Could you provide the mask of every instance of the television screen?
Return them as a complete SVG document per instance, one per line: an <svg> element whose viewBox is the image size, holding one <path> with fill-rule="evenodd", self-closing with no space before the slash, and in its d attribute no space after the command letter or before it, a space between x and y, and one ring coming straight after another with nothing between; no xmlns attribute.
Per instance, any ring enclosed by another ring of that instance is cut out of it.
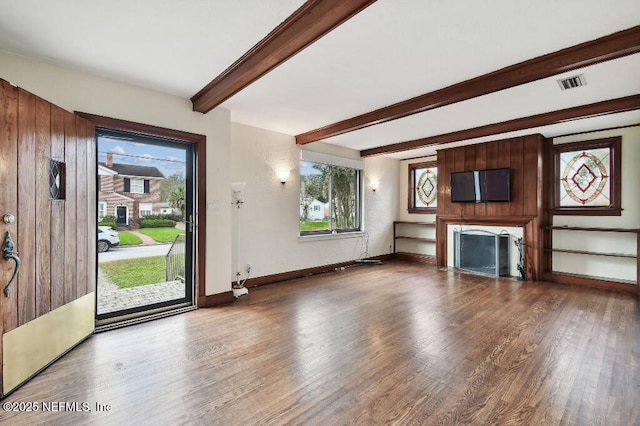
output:
<svg viewBox="0 0 640 426"><path fill-rule="evenodd" d="M476 180L477 172L470 171L468 172L451 172L451 202L476 202L480 200L476 195L480 195L476 189L477 178Z"/></svg>
<svg viewBox="0 0 640 426"><path fill-rule="evenodd" d="M479 184L481 195L480 197L481 201L490 202L505 202L510 201L510 170L507 168L496 169L484 170L479 172Z"/></svg>

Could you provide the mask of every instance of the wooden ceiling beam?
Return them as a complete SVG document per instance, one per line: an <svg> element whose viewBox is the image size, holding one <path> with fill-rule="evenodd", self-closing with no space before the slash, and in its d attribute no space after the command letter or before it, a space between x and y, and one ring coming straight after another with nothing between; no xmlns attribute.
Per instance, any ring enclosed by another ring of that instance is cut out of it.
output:
<svg viewBox="0 0 640 426"><path fill-rule="evenodd" d="M205 114L239 91L258 79L314 42L372 4L376 0L309 0L222 73L213 80L191 98L194 110Z"/></svg>
<svg viewBox="0 0 640 426"><path fill-rule="evenodd" d="M640 25L625 30L532 59L462 82L354 117L297 135L296 144L306 144L360 129L473 98L531 82L576 69L640 52Z"/></svg>
<svg viewBox="0 0 640 426"><path fill-rule="evenodd" d="M564 109L530 116L458 131L409 141L397 143L360 151L360 156L365 157L404 151L435 145L461 141L543 126L598 116L618 113L640 109L640 94Z"/></svg>

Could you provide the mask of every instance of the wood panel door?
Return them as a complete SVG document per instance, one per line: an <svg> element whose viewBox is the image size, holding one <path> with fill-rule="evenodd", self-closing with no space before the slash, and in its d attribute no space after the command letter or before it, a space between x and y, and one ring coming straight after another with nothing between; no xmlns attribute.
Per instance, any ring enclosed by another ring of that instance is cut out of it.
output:
<svg viewBox="0 0 640 426"><path fill-rule="evenodd" d="M95 321L96 244L95 131L91 123L3 80L0 80L0 201L0 243L7 241L0 257L0 355L3 362L0 396L5 396L59 357L93 332ZM19 270L11 282L18 265Z"/></svg>

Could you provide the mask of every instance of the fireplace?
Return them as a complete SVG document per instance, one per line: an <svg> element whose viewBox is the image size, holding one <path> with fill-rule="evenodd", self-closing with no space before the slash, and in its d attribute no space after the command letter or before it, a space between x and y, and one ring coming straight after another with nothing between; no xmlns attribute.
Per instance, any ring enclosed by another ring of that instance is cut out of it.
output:
<svg viewBox="0 0 640 426"><path fill-rule="evenodd" d="M495 276L510 276L510 236L507 232L498 234L483 230L474 229L472 230L454 231L454 264L456 268L471 272Z"/></svg>

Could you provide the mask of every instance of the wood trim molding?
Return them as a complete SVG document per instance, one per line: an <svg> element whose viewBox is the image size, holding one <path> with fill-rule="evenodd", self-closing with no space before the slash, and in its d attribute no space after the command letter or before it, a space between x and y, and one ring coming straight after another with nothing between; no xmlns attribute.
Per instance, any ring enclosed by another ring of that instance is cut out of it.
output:
<svg viewBox="0 0 640 426"><path fill-rule="evenodd" d="M353 260L351 261L341 262L332 264L322 265L315 267L307 268L285 272L262 276L248 279L245 285L248 288L280 282L303 277L311 275L334 271L338 269L343 268L360 265L364 265L367 263L359 263ZM394 258L393 254L382 255L369 257L365 260L389 260Z"/></svg>
<svg viewBox="0 0 640 426"><path fill-rule="evenodd" d="M640 52L640 25L631 28L503 68L499 70L400 102L354 117L297 135L296 144L306 144L367 127L426 111L531 82L576 69Z"/></svg>
<svg viewBox="0 0 640 426"><path fill-rule="evenodd" d="M232 291L228 291L226 292L220 293L212 295L204 295L198 297L198 308L206 308L233 302L235 299Z"/></svg>
<svg viewBox="0 0 640 426"><path fill-rule="evenodd" d="M545 272L542 276L542 280L557 283L593 287L616 290L640 294L640 288L637 284L625 283L602 278L595 278L581 275L553 272Z"/></svg>
<svg viewBox="0 0 640 426"><path fill-rule="evenodd" d="M228 68L192 97L193 110L202 113L206 113L242 89L258 79L352 17L376 1L374 0L308 0L297 10Z"/></svg>
<svg viewBox="0 0 640 426"><path fill-rule="evenodd" d="M449 143L521 130L570 121L640 109L640 95L632 95L630 96L544 113L458 131L419 139L387 145L361 151L360 155L364 157L410 150L427 146Z"/></svg>
<svg viewBox="0 0 640 426"><path fill-rule="evenodd" d="M75 112L79 116L85 118L96 126L116 130L125 131L142 135L160 137L193 144L195 148L196 163L195 172L198 179L195 183L196 203L195 210L197 225L194 237L196 246L194 273L197 286L194 298L199 305L202 296L206 294L206 285L205 281L206 273L206 246L205 242L206 228L206 136L198 134L165 128L81 112Z"/></svg>

